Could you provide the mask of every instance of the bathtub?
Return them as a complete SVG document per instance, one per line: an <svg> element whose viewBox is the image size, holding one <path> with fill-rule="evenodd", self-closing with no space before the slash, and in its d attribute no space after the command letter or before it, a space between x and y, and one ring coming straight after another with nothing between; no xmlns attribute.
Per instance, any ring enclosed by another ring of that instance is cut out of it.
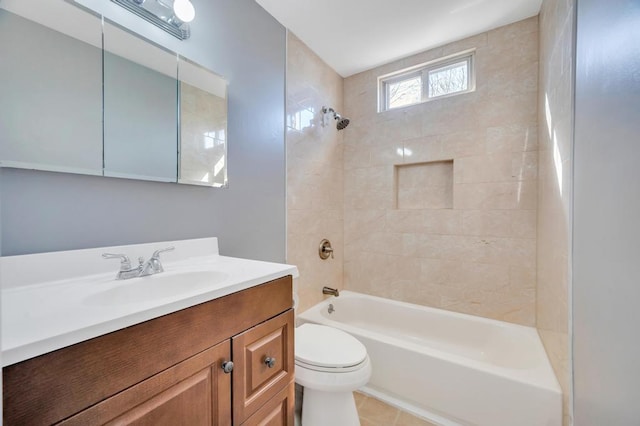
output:
<svg viewBox="0 0 640 426"><path fill-rule="evenodd" d="M515 426L560 426L562 422L562 393L535 328L401 302L343 290L338 298L332 297L300 314L297 321L322 324L342 329L358 338L367 348L373 367L372 378L363 392L440 425Z"/></svg>

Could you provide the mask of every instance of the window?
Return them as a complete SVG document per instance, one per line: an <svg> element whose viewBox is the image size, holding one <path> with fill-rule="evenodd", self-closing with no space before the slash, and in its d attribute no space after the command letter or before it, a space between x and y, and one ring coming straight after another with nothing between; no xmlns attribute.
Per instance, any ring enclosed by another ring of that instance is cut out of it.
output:
<svg viewBox="0 0 640 426"><path fill-rule="evenodd" d="M469 92L474 90L473 71L473 51L421 65L385 76L379 77L380 111L416 104L440 97Z"/></svg>

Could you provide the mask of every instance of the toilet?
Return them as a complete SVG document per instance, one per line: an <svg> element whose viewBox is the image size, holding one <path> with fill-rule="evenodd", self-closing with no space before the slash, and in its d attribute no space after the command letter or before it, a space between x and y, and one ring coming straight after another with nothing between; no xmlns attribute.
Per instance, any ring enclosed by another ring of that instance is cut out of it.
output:
<svg viewBox="0 0 640 426"><path fill-rule="evenodd" d="M366 384L371 376L371 364L365 346L354 337L339 329L315 324L305 323L295 329L295 382L304 387L302 411L302 426L359 426L360 424L353 395L353 391Z"/></svg>

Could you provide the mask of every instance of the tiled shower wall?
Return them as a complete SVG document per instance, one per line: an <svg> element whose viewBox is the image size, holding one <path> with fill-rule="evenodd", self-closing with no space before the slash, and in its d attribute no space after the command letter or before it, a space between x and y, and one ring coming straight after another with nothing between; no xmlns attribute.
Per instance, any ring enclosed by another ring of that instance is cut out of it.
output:
<svg viewBox="0 0 640 426"><path fill-rule="evenodd" d="M346 288L384 297L498 319L531 326L535 326L537 166L538 17L529 19L415 55L347 78L344 83L345 112L352 120L344 135L344 276ZM377 113L377 76L459 52L475 48L476 88L474 92L431 101L419 105Z"/></svg>
<svg viewBox="0 0 640 426"><path fill-rule="evenodd" d="M286 142L287 164L287 262L298 266L300 276L296 283L299 299L298 312L302 311L322 300L323 296L321 292L323 285L342 289L343 265L343 149L342 132L338 132L332 117L323 127L320 110L324 105L342 112L343 102L343 79L294 35L288 32L287 84L287 125ZM329 238L335 251L333 259L321 260L318 254L318 247L322 238Z"/></svg>
<svg viewBox="0 0 640 426"><path fill-rule="evenodd" d="M569 398L570 386L569 302L570 262L572 178L573 102L573 81L574 53L573 48L574 0L544 0L540 15L540 52L539 145L538 242L537 265L537 326L550 360L563 391L564 401L565 425L570 424Z"/></svg>

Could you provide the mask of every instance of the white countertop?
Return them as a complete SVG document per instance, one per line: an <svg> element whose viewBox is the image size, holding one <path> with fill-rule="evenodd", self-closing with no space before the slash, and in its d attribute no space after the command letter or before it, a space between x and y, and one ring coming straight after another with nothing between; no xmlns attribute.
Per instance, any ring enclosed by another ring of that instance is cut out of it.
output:
<svg viewBox="0 0 640 426"><path fill-rule="evenodd" d="M299 276L296 266L228 257L217 254L217 238L82 250L44 254L0 258L0 282L2 286L1 303L2 327L1 331L2 365L7 366L61 348L239 291L288 275ZM176 246L173 262L170 253L162 254L165 272L151 276L118 281L114 279L119 266L117 261L108 262L100 258L96 265L100 265L99 274L72 276L69 272L59 270L71 267L63 259L73 259L72 265L80 259L86 260L76 269L90 270L95 257L104 252L146 252L172 245ZM171 277L189 277L189 273L217 277L213 284L193 286L178 281L179 291L172 290L167 294L152 291L155 283L174 285ZM51 258L62 264L62 268L54 268L50 274L33 265L50 262ZM192 256L194 249L201 255L203 244L207 249L205 255ZM133 301L121 296L132 294ZM42 281L49 274L54 280ZM111 271L103 272L105 263Z"/></svg>

